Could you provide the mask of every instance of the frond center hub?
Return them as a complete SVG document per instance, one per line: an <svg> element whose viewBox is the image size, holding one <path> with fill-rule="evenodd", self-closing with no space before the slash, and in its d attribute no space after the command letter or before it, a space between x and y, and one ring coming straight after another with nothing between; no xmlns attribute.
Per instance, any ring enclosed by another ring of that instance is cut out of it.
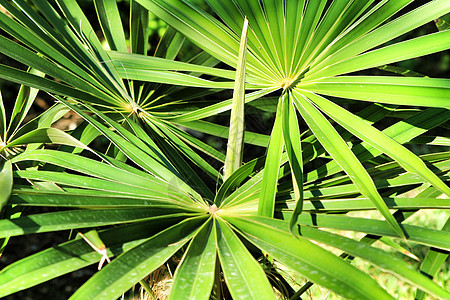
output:
<svg viewBox="0 0 450 300"><path fill-rule="evenodd" d="M208 213L212 215L214 215L219 211L221 210L215 205L217 204L214 204L210 206L209 209Z"/></svg>

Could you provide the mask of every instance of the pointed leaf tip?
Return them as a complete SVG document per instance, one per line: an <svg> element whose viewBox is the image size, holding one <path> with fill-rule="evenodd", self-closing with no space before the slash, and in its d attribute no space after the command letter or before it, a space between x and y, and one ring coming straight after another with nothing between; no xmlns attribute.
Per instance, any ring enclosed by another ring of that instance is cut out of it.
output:
<svg viewBox="0 0 450 300"><path fill-rule="evenodd" d="M246 19L245 17L242 32L237 65L236 71L236 75L231 113L229 134L226 158L224 168L224 178L225 180L235 171L241 166L242 162L244 139L244 133L245 129L244 118L245 90L245 79L246 57L247 45L248 23L247 17Z"/></svg>

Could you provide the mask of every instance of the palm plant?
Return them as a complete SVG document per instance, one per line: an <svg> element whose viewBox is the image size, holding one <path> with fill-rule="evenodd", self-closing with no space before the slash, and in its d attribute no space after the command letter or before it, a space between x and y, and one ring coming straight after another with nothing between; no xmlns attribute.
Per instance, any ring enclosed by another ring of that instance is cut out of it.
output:
<svg viewBox="0 0 450 300"><path fill-rule="evenodd" d="M448 225L440 231L401 223L420 209L443 209L449 207L448 185L449 152L415 153L403 144L449 145L446 137L435 133L431 140L426 137L428 131L447 127L450 85L448 79L401 76L397 73L416 74L388 64L448 49L449 31L442 25L439 32L399 42L393 40L422 25L450 12L449 1L435 0L413 9L407 6L413 1L205 1L218 18L189 1L130 0L130 50L126 45L125 30L115 1L94 1L101 28L109 51L105 49L76 1L33 1L33 6L22 0L0 2L9 14L0 14L1 27L7 34L1 36L0 52L40 71L39 75L0 65L0 77L50 93L58 102L57 110L46 112L55 121L59 109L71 109L86 121L69 135L58 131L58 138L47 128L29 132L33 137L12 142L3 138L2 194L7 209L32 206L60 208L51 212L0 220L0 239L36 232L97 229L98 234L87 234L19 261L0 271L0 295L5 296L116 255L71 297L75 299L97 298L114 299L132 287L148 275L174 256L179 257L169 298L227 298L275 299L274 288L294 300L316 283L350 299L388 299L393 298L367 274L347 263L358 256L418 287L418 299L425 293L444 299L450 294L424 274L436 274L446 257L449 247ZM380 238L404 252L401 243L417 243L431 247L418 272L403 260L370 245ZM245 106L276 113L270 137L244 130ZM154 56L147 56L148 10L170 25ZM229 139L226 156L183 130L180 126ZM174 60L185 38L204 51L188 62ZM274 265L305 276L310 282L295 291ZM267 148L265 155L242 164L243 141ZM107 152L86 147L100 134L111 143ZM229 128L204 119L232 110ZM377 211L384 221L350 216L355 211ZM234 89L234 97L226 101L205 100L226 89ZM337 234L336 229L365 233L360 241ZM209 163L205 155L225 163L223 175ZM365 70L377 67L392 73L388 76L375 76ZM67 144L54 151L41 146L45 143ZM7 153L6 149L29 143L34 145ZM327 246L342 250L340 257L329 252ZM216 181L214 186L201 176L203 172ZM7 118L2 105L2 121ZM19 96L16 106L24 102Z"/></svg>

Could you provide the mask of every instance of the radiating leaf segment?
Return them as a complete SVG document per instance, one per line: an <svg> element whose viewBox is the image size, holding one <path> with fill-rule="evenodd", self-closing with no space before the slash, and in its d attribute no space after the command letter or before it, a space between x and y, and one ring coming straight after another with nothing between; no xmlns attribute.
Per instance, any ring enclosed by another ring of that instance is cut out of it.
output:
<svg viewBox="0 0 450 300"><path fill-rule="evenodd" d="M376 281L343 259L355 255L399 276L434 297L450 298L449 293L399 258L370 245L380 236L399 237L447 252L450 248L447 232L400 223L418 209L449 209L448 190L449 152L417 155L403 145L428 138L422 134L432 129L442 132L449 117L449 80L423 77L400 77L396 68L393 76L371 76L368 69L448 49L448 29L396 43L398 37L449 12L450 2L443 0L430 1L412 10L407 7L411 0L387 1L275 1L205 1L221 20L185 0L142 0L130 1L130 50L116 1L93 1L109 51L105 49L77 1L60 0L53 2L37 0L32 2L0 0L10 16L0 12L0 25L9 35L0 37L0 52L39 71L27 72L0 64L0 78L23 84L8 126L3 100L0 117L3 156L7 157L0 170L0 203L7 209L35 206L55 207L56 211L0 220L0 238L57 230L98 228L96 232L22 259L0 271L0 298L99 261L115 257L79 289L71 299L103 298L115 299L173 257L178 260L170 299L207 299L225 284L233 298L275 299L272 285L260 259L266 256L344 297L360 299L392 299ZM276 114L270 136L244 131L244 106ZM51 93L60 104L29 125L20 126L38 90ZM170 25L153 56L148 56L148 22L149 10ZM49 126L69 108L84 118L84 123L70 134ZM226 156L177 126L229 139ZM266 155L243 164L241 147L244 141L266 148ZM204 50L189 61L174 60L186 39ZM108 150L101 149L90 159L82 151L98 136L104 137L110 145ZM444 258L432 249L421 269L435 273ZM346 212L377 210L387 221L346 216ZM231 110L230 129L203 119ZM358 242L323 229L358 231L367 235ZM210 96L225 89L234 89L233 98L222 101ZM225 163L224 176L203 155ZM448 144L448 138L439 135L423 144ZM43 142L67 145L57 150L40 149ZM339 258L315 242L345 251ZM377 125L387 117L394 123L381 130ZM220 61L236 69L216 67ZM303 293L309 284L289 296ZM365 103L358 112L356 100ZM204 177L217 183L213 188ZM341 98L350 99L349 106Z"/></svg>

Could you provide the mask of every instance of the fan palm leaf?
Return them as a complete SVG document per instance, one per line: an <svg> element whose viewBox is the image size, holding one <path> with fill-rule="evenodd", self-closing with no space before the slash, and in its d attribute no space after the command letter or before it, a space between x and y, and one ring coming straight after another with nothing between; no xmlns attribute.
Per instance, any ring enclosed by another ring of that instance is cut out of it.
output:
<svg viewBox="0 0 450 300"><path fill-rule="evenodd" d="M400 78L392 76L339 76L346 74L437 52L448 49L448 30L385 46L387 42L449 12L450 6L446 1L431 1L403 15L395 15L412 1L381 2L367 1L269 1L207 1L221 21L185 1L138 0L142 4L203 49L226 64L235 67L237 59L238 35L242 28L241 21L245 16L249 21L247 72L252 79L251 84L258 84L263 88L277 88L287 95L325 149L360 189L361 194L369 197L399 236L405 236L400 227L391 215L367 172L323 114L329 115L336 123L341 125L364 142L383 144L380 131L371 127L378 137L365 135L362 128L349 129L343 122L351 113L343 109L339 112L320 106L317 99L327 99L317 96L322 95L390 104L448 108L450 102L448 97L450 84L447 79L416 78ZM392 157L408 170L421 175L444 193L450 194L449 188L413 154L400 144L387 137L391 143L395 143L397 149L409 155ZM272 216L277 182L276 171L266 168L266 176L259 209L261 215ZM271 142L269 146L266 166L280 165L281 143L273 137L279 136L280 121L275 121ZM302 162L298 155L290 161ZM386 149L382 149L387 155L394 155ZM277 115L281 119L282 111L278 110ZM347 116L339 119L341 112ZM414 166L414 171L407 166Z"/></svg>

